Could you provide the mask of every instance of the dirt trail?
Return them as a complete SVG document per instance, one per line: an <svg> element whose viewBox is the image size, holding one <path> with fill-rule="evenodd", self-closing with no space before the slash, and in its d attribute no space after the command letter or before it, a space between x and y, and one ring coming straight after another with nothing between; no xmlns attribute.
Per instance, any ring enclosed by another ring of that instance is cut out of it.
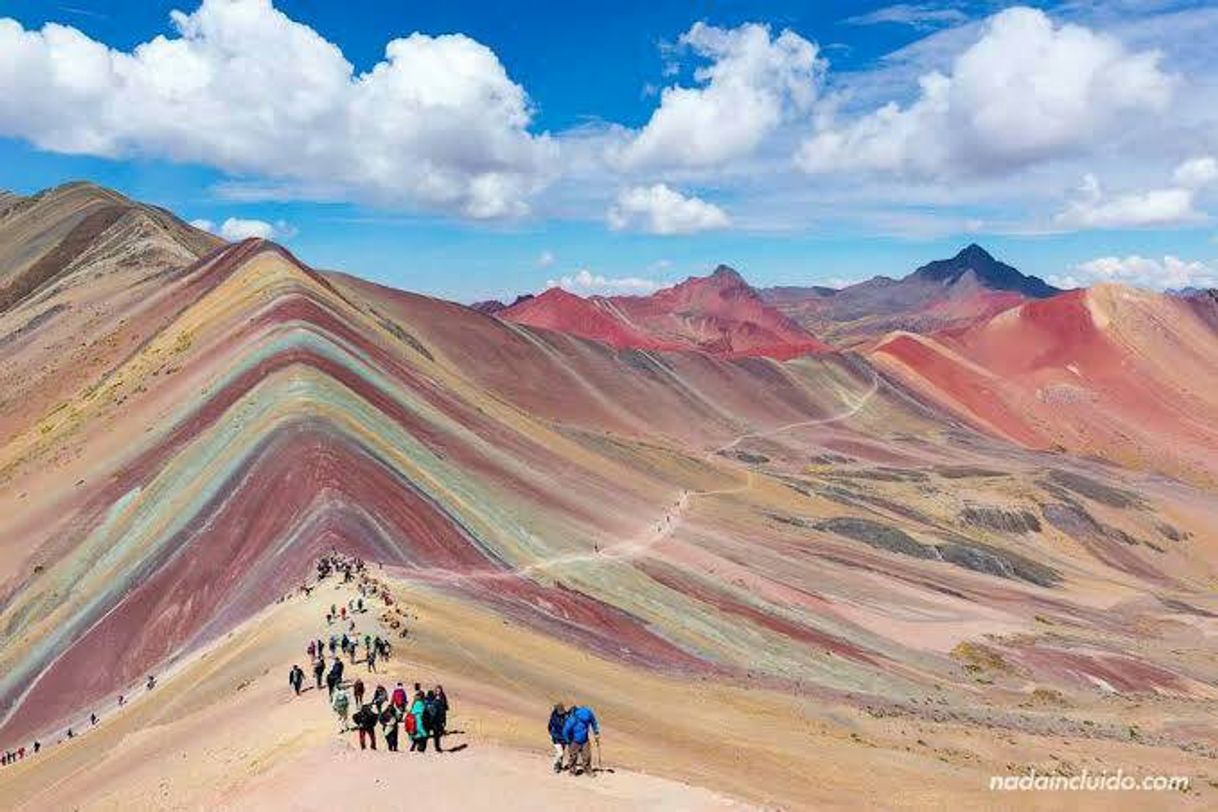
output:
<svg viewBox="0 0 1218 812"><path fill-rule="evenodd" d="M512 569L481 572L465 572L443 568L398 569L403 576L427 582L449 584L475 582L491 582L535 575L575 564L626 561L644 557L682 525L693 499L736 494L751 490L755 485L755 471L746 469L744 484L728 488L680 492L672 506L654 526L649 522L641 538L630 539L592 552L562 554ZM842 411L828 416L790 423L767 430L741 433L725 444L708 451L702 459L708 462L735 448L744 440L765 438L801 428L834 423L850 419L862 411L879 390L880 378L872 369L872 383L858 400Z"/></svg>

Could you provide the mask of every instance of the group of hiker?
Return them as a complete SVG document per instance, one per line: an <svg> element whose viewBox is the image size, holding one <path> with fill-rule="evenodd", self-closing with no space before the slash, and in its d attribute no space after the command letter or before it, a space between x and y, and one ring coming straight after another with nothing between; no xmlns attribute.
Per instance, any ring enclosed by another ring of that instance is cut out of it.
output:
<svg viewBox="0 0 1218 812"><path fill-rule="evenodd" d="M355 616L369 611L364 598L379 597L388 609L394 604L386 586L365 573L364 561L333 552L317 562L318 585L300 587L305 595L334 573L340 576L344 584L354 582L358 576L357 595L344 605L331 604L325 618L328 626L344 624L343 631L308 641L304 651L311 660L314 684L319 696L324 682L328 706L338 716L341 733L356 731L360 749L377 750L378 729L389 752L398 752L400 730L405 732L411 752L425 753L430 739L436 752L445 752L441 743L447 732L449 700L441 684L425 690L417 681L409 692L400 681L391 692L378 683L368 695L368 685L359 677L345 683L345 655L354 667L362 644L368 674L376 674L376 663L390 659L393 645L379 635L357 634ZM548 730L554 750L554 773L566 771L573 775L593 774L592 745L594 741L599 759L599 724L592 708L582 705L567 706L556 703L549 717ZM43 749L40 741L34 741L32 747L0 752L0 766L12 765ZM405 638L404 614L399 606L382 615L390 628ZM305 691L306 673L297 663L289 670L288 681L296 696ZM155 677L149 675L145 687L150 692L156 685ZM89 718L90 726L97 725L100 719L92 712ZM118 695L117 706L124 706L126 697ZM72 739L76 735L69 726L65 738Z"/></svg>
<svg viewBox="0 0 1218 812"><path fill-rule="evenodd" d="M320 692L324 678L328 701L339 719L342 733L353 729L357 732L361 749L376 749L377 731L379 726L389 751L398 751L399 725L403 726L411 744L410 751L426 752L428 739L433 740L436 752L443 752L441 740L445 734L449 707L447 695L439 684L425 692L418 682L409 696L401 681L391 693L379 683L369 696L364 681L357 677L348 685L344 683L345 666L341 656L335 655L327 671L322 640L310 640L305 652L312 658L315 687ZM374 663L378 653L387 658L391 649L387 641L365 635L364 644L369 672L375 672ZM293 665L289 672L289 684L298 696L304 689L305 673L299 665ZM356 662L355 653L359 642L344 633L339 644L345 653L350 651L352 665ZM334 653L336 642L332 635L329 649Z"/></svg>
<svg viewBox="0 0 1218 812"><path fill-rule="evenodd" d="M549 719L548 730L554 750L555 759L553 765L554 773L568 770L571 775L594 774L592 766L591 742L595 742L599 757L600 738L598 720L589 706L577 705L567 709L563 703L558 703L553 708Z"/></svg>
<svg viewBox="0 0 1218 812"><path fill-rule="evenodd" d="M424 691L418 682L410 696L400 681L391 694L379 684L366 702L366 686L358 678L351 686L352 701L345 687L340 686L331 699L331 706L339 719L342 733L353 729L357 732L360 749L377 749L377 731L379 727L387 749L391 752L399 751L399 724L409 740L411 752L426 753L428 741L433 741L435 752L443 752L442 737L447 733L448 699L441 685Z"/></svg>
<svg viewBox="0 0 1218 812"><path fill-rule="evenodd" d="M336 573L344 584L357 581L358 595L341 604L332 604L324 616L328 627L338 622L344 630L329 635L328 641L317 638L308 642L304 650L311 662L315 687L320 692L324 681L329 706L339 719L341 733L356 731L361 749L377 749L378 728L387 750L398 752L400 731L404 730L412 752L426 752L429 739L436 752L443 752L442 739L447 732L448 698L441 685L426 690L417 682L409 693L400 681L391 693L380 683L370 693L362 678L344 681L346 669L345 656L355 666L360 650L369 675L376 672L376 663L390 659L393 649L392 643L378 634L357 634L355 617L369 610L366 598L379 597L388 607L393 603L385 587L366 573L364 561L333 552L317 561L319 583ZM305 691L306 672L297 664L289 670L289 684L297 695ZM391 614L390 627L401 628L401 622ZM405 638L407 632L402 627L399 634Z"/></svg>

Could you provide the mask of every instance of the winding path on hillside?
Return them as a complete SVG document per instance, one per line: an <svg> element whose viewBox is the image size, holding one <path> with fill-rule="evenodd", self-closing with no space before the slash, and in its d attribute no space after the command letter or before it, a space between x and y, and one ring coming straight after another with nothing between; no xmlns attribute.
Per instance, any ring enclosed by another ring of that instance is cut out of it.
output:
<svg viewBox="0 0 1218 812"><path fill-rule="evenodd" d="M525 577L577 564L627 561L648 556L653 548L670 536L681 526L694 499L743 493L755 487L755 471L746 468L744 483L727 488L694 491L682 490L660 520L654 524L649 523L640 538L629 539L617 544L587 552L562 554L510 569L490 572L463 572L446 568L422 568L404 571L407 576L430 582L452 583L493 581ZM872 381L867 390L848 408L832 415L795 422L762 431L745 432L733 437L730 441L707 452L702 459L706 463L730 451L746 440L766 438L797 429L849 420L861 412L880 389L880 375L871 369Z"/></svg>

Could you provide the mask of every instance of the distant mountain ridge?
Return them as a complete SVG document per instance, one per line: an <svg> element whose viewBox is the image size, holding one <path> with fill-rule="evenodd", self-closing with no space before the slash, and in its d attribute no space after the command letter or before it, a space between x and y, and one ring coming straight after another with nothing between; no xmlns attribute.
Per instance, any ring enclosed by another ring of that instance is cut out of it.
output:
<svg viewBox="0 0 1218 812"><path fill-rule="evenodd" d="M1061 292L1038 277L1027 275L998 260L976 243L968 245L951 258L931 261L898 280L882 275L839 289L820 287L774 287L759 291L765 299L801 325L839 347L854 347L872 342L895 330L925 333L964 327L987 319L998 313L1029 300L1051 297Z"/></svg>
<svg viewBox="0 0 1218 812"><path fill-rule="evenodd" d="M78 180L26 197L11 195L0 196L0 313L56 285L63 284L80 272L96 275L124 269L182 267L224 243L218 237L190 226L165 209L133 201L114 191Z"/></svg>
<svg viewBox="0 0 1218 812"><path fill-rule="evenodd" d="M1018 292L1031 298L1045 298L1061 293L1061 289L1051 286L1038 277L1023 274L1013 267L996 259L978 244L972 242L950 259L936 260L919 267L905 279L913 278L951 284L956 282L965 274L972 271L982 285L992 290L1002 290Z"/></svg>
<svg viewBox="0 0 1218 812"><path fill-rule="evenodd" d="M520 296L510 305L492 299L471 305L476 310L511 321L602 341L618 348L696 349L720 355L762 355L779 358L836 348L851 348L877 341L894 330L927 333L966 327L1030 300L1055 296L1062 291L1001 261L974 242L951 257L926 263L900 279L880 276L839 289L820 285L753 288L736 269L721 264L707 277L693 277L647 296L578 296L567 292Z"/></svg>
<svg viewBox="0 0 1218 812"><path fill-rule="evenodd" d="M804 354L830 351L830 347L770 304L733 269L721 264L707 277L693 277L647 296L580 296L554 287L535 297L521 297L511 306L496 309L497 303L479 303L478 309L509 321L601 341L614 347L659 350L681 350L694 349L725 357L762 356L783 360Z"/></svg>

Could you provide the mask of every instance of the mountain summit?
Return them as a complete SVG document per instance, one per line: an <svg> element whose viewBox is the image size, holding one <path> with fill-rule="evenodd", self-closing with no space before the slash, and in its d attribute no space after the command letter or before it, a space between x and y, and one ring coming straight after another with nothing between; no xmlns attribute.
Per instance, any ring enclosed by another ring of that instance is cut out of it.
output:
<svg viewBox="0 0 1218 812"><path fill-rule="evenodd" d="M974 243L967 246L950 259L936 260L919 267L907 278L939 282L945 285L953 284L971 271L983 287L992 290L1014 291L1031 298L1046 298L1061 292L1038 277L1026 275L1011 266L996 259L982 247Z"/></svg>
<svg viewBox="0 0 1218 812"><path fill-rule="evenodd" d="M724 357L765 356L781 360L831 349L767 302L734 269L721 264L708 276L691 278L647 296L581 297L554 288L532 299L522 300L496 313L501 319L602 341L617 348L680 350L693 349Z"/></svg>

